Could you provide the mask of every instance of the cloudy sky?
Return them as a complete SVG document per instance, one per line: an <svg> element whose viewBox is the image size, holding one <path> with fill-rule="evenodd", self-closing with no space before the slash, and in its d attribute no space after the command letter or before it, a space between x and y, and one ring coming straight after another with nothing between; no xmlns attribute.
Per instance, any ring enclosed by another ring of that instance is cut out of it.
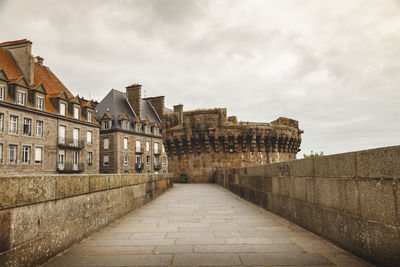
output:
<svg viewBox="0 0 400 267"><path fill-rule="evenodd" d="M297 119L304 131L301 155L312 150L330 154L400 144L400 0L294 0L281 1L254 0L228 1L153 0L107 1L0 0L0 41L28 38L33 42L33 53L44 58L44 64L50 67L73 93L100 101L111 88L122 90L132 82L142 83L146 96L166 95L166 105L184 104L185 110L201 108L227 107L229 115L236 115L239 120L269 122L281 116Z"/></svg>

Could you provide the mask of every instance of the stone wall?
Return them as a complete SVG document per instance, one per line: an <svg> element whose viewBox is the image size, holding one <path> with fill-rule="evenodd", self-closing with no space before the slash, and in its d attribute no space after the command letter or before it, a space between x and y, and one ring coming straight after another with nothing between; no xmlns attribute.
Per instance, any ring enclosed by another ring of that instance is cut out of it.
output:
<svg viewBox="0 0 400 267"><path fill-rule="evenodd" d="M296 223L332 241L342 247L376 264L388 266L398 266L400 259L400 146L396 146L349 153L250 167L216 171L214 175L216 182L220 185L248 200Z"/></svg>
<svg viewBox="0 0 400 267"><path fill-rule="evenodd" d="M45 262L50 258L117 219L136 209L165 191L172 186L171 174L163 174L121 175L111 174L109 175L58 175L7 177L0 177L0 187L3 191L0 195L0 266L32 266Z"/></svg>
<svg viewBox="0 0 400 267"><path fill-rule="evenodd" d="M301 135L303 131L299 129L298 122L294 120L282 117L270 123L238 122L236 117L227 117L227 111L223 108L189 111L183 112L183 105L174 106L174 112L163 116L163 137L166 151L168 155L168 169L170 173L174 173L174 180L179 181L181 174L185 174L189 182L213 182L212 174L217 169L233 168L285 161L295 159L301 142Z"/></svg>

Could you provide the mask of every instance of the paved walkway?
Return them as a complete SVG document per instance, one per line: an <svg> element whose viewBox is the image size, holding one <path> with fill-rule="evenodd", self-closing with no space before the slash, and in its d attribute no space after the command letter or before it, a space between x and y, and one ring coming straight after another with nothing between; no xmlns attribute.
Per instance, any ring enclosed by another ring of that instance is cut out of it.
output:
<svg viewBox="0 0 400 267"><path fill-rule="evenodd" d="M51 260L46 266L207 266L371 266L366 263L302 228L256 206L213 184L176 184L172 189L153 201L114 223Z"/></svg>

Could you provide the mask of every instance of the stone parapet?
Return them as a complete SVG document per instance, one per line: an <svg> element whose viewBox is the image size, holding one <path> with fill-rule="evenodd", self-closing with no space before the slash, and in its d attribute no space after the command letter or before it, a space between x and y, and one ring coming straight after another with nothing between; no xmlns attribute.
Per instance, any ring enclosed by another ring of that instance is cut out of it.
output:
<svg viewBox="0 0 400 267"><path fill-rule="evenodd" d="M244 198L262 207L288 219L326 238L357 255L366 259L375 264L387 266L397 266L400 260L400 146L395 146L348 153L249 167L214 171L214 178L217 183Z"/></svg>
<svg viewBox="0 0 400 267"><path fill-rule="evenodd" d="M0 266L34 266L45 262L50 258L114 221L144 204L161 194L172 186L172 174L148 174L132 175L103 174L101 175L56 175L34 176L13 176L0 178L0 187L3 191L0 195Z"/></svg>

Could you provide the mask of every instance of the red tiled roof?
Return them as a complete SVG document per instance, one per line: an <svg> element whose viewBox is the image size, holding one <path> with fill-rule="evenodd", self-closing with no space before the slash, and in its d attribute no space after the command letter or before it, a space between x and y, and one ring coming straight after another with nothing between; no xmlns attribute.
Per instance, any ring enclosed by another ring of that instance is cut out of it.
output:
<svg viewBox="0 0 400 267"><path fill-rule="evenodd" d="M29 42L30 42L29 40L25 39L20 39L22 40L8 41L0 43L0 45L16 44L20 43Z"/></svg>
<svg viewBox="0 0 400 267"><path fill-rule="evenodd" d="M22 74L19 68L12 55L6 50L0 47L0 69L3 69L7 76L9 80L16 80L22 76Z"/></svg>
<svg viewBox="0 0 400 267"><path fill-rule="evenodd" d="M63 91L65 91L69 99L74 97L72 94L63 84L49 68L39 64L35 62L34 65L34 78L35 84L42 83L46 89L47 92L49 97L50 98L59 96Z"/></svg>

